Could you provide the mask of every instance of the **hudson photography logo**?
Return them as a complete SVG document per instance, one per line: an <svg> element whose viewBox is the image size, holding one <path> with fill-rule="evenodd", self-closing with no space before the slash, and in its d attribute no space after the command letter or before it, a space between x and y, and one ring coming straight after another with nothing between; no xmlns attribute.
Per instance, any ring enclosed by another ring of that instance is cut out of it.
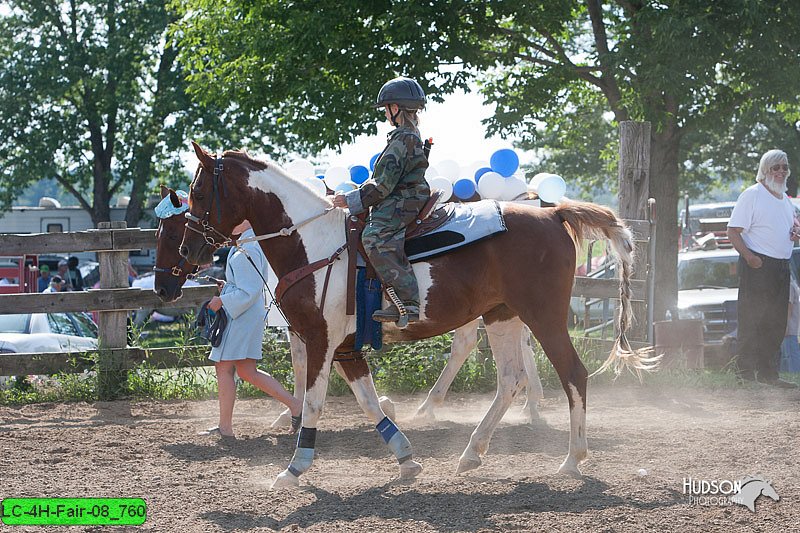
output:
<svg viewBox="0 0 800 533"><path fill-rule="evenodd" d="M755 503L759 496L763 495L775 501L781 499L769 481L757 476L747 476L739 480L683 478L683 493L688 496L690 504L706 506L728 506L736 504L746 506L751 512L755 512Z"/></svg>

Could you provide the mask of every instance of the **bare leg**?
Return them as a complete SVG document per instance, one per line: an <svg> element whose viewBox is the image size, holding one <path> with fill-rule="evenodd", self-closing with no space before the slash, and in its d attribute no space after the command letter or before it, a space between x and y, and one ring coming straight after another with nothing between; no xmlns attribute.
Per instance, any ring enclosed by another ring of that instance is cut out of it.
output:
<svg viewBox="0 0 800 533"><path fill-rule="evenodd" d="M290 347L292 364L294 375L294 397L302 402L303 401L306 387L307 367L307 357L305 344L295 333L290 330L289 335ZM270 426L274 428L282 426L287 427L291 425L291 410L286 408Z"/></svg>
<svg viewBox="0 0 800 533"><path fill-rule="evenodd" d="M292 416L299 415L302 411L302 401L293 396L273 377L257 368L255 359L244 359L234 361L236 369L240 377L285 405L290 409Z"/></svg>
<svg viewBox="0 0 800 533"><path fill-rule="evenodd" d="M220 433L225 436L231 436L234 434L232 424L232 419L236 395L236 386L234 374L235 369L233 361L220 361L215 364L218 386L219 418L219 423L218 425Z"/></svg>
<svg viewBox="0 0 800 533"><path fill-rule="evenodd" d="M497 369L497 392L492 404L471 436L468 446L462 454L459 463L457 474L479 467L481 463L480 457L485 454L488 448L493 432L515 397L521 390L527 378L521 356L521 333L525 326L518 318L514 319L505 321L491 322L486 323L487 332L491 331L489 338Z"/></svg>
<svg viewBox="0 0 800 533"><path fill-rule="evenodd" d="M442 372L423 403L419 407L414 416L423 419L435 420L434 410L442 405L446 394L456 375L477 343L477 331L480 319L475 320L457 329L454 334L450 356Z"/></svg>

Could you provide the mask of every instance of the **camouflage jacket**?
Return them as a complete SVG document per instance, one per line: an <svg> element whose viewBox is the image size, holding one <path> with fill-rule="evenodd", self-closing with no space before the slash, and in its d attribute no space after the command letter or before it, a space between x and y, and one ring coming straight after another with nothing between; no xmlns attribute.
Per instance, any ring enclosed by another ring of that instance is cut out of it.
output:
<svg viewBox="0 0 800 533"><path fill-rule="evenodd" d="M430 195L430 189L423 175L429 164L423 152L423 146L417 129L408 127L399 127L389 133L387 146L376 161L372 178L366 181L358 188L346 194L347 205L352 214L360 213L388 198L393 199L417 198L424 199Z"/></svg>

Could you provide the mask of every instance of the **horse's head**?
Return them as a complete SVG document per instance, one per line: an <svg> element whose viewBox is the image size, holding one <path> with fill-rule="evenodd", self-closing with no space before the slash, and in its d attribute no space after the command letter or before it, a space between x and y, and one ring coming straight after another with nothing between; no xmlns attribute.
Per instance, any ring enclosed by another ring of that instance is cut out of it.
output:
<svg viewBox="0 0 800 533"><path fill-rule="evenodd" d="M247 176L248 172L244 167L223 157L217 157L210 154L196 143L192 142L199 164L189 194L189 210L186 214L187 221L179 253L193 264L205 264L213 261L213 253L219 248L230 244L232 230L246 218L247 204L245 200Z"/></svg>
<svg viewBox="0 0 800 533"><path fill-rule="evenodd" d="M156 257L154 290L164 303L174 301L182 295L181 289L187 278L195 273L198 267L187 262L179 253L179 247L183 234L186 220L184 213L188 207L174 190L162 185L161 190L162 201L156 213L159 218L159 224L157 232Z"/></svg>

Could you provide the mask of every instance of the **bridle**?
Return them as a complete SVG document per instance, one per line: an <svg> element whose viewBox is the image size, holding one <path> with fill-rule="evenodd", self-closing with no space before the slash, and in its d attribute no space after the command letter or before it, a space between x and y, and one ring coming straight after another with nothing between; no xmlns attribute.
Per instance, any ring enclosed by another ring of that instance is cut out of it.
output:
<svg viewBox="0 0 800 533"><path fill-rule="evenodd" d="M170 267L162 267L154 266L153 269L154 272L164 272L169 273L176 277L180 277L183 273L184 266L188 264L185 258L181 258L181 259L177 265ZM193 265L193 268L187 272L186 277L187 280L193 280L199 270L199 265Z"/></svg>
<svg viewBox="0 0 800 533"><path fill-rule="evenodd" d="M212 180L213 188L209 209L205 213L202 219L194 215L189 210L184 214L187 219L185 228L199 234L203 237L205 244L211 246L216 250L229 245L232 243L231 237L225 235L212 226L209 220L209 215L216 199L217 209L217 219L219 224L222 220L221 209L222 203L219 193L221 187L224 197L227 197L227 190L222 176L223 166L223 157L215 158L215 162ZM189 224L194 223L202 228L198 229ZM217 237L223 239L218 242Z"/></svg>

